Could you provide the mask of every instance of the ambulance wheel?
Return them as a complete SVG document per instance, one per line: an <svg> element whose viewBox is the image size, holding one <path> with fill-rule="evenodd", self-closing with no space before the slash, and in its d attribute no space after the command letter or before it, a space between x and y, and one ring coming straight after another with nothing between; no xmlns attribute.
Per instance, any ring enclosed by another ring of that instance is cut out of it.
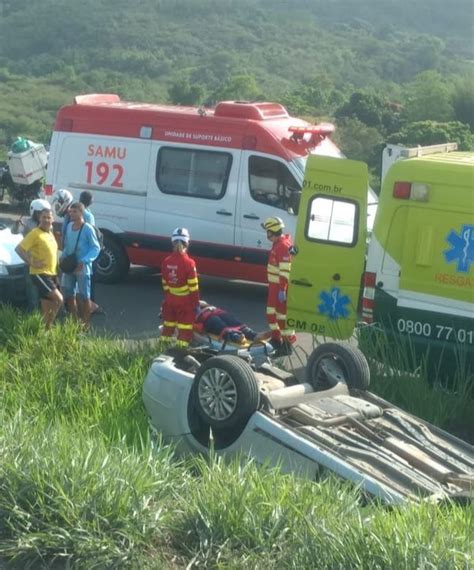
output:
<svg viewBox="0 0 474 570"><path fill-rule="evenodd" d="M130 265L127 255L123 247L111 236L104 233L103 242L103 248L97 260L95 268L97 281L104 283L115 283L122 280L128 273Z"/></svg>
<svg viewBox="0 0 474 570"><path fill-rule="evenodd" d="M251 367L241 358L231 355L213 357L205 361L196 373L193 388L193 396L197 412L203 421L215 430L228 430L232 428L244 428L251 415L259 408L260 394L256 378Z"/></svg>
<svg viewBox="0 0 474 570"><path fill-rule="evenodd" d="M311 384L316 391L320 391L334 387L337 383L345 383L349 389L367 390L370 382L370 370L366 359L362 352L357 348L348 344L330 343L325 343L320 345L313 351L308 360L306 367L306 376L307 382Z"/></svg>

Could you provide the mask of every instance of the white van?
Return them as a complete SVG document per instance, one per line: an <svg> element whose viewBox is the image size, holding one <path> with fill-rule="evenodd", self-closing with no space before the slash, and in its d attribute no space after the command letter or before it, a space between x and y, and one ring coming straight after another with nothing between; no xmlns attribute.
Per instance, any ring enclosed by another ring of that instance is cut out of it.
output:
<svg viewBox="0 0 474 570"><path fill-rule="evenodd" d="M79 95L72 104L59 109L52 139L47 176L46 194L51 195L57 188L68 188L77 197L82 190L90 190L94 196L94 214L104 237L105 253L100 257L98 271L100 278L107 282L117 281L127 273L130 263L159 268L170 247L169 235L176 226L185 226L191 231L191 252L202 274L264 282L269 245L260 224L268 216L282 216L290 233L294 233L306 160L311 153L343 157L329 137L335 128L330 124L310 125L305 121L291 117L283 106L273 103L220 102L213 110L124 102L116 95Z"/></svg>

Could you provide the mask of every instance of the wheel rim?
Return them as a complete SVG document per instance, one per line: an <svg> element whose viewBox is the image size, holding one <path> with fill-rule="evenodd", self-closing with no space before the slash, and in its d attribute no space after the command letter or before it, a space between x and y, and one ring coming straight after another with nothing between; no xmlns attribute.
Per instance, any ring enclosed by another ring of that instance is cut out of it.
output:
<svg viewBox="0 0 474 570"><path fill-rule="evenodd" d="M332 369L333 373L337 372L339 381L345 382L345 374L341 359L334 354L328 354L320 357L314 364L312 369L313 387L320 389L329 388L335 385L332 378L328 377L328 366Z"/></svg>
<svg viewBox="0 0 474 570"><path fill-rule="evenodd" d="M237 389L234 380L228 373L221 369L217 368L211 368L203 373L199 381L198 394L199 402L203 410L210 419L222 421L228 419L234 412L237 406Z"/></svg>
<svg viewBox="0 0 474 570"><path fill-rule="evenodd" d="M104 274L110 273L115 262L115 257L113 253L108 249L104 249L100 254L97 263L97 267L98 271Z"/></svg>

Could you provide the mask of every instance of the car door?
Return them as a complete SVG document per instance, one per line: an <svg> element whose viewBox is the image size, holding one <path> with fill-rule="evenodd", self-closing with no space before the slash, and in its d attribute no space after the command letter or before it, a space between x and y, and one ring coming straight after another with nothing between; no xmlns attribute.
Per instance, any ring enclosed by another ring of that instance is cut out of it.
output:
<svg viewBox="0 0 474 570"><path fill-rule="evenodd" d="M297 224L294 256L291 269L288 297L288 324L297 330L342 339L350 337L357 319L357 309L363 269L366 244L366 224L368 176L367 165L357 161L319 156L310 156L307 163Z"/></svg>
<svg viewBox="0 0 474 570"><path fill-rule="evenodd" d="M218 261L230 261L239 256L240 248L235 249L236 200L240 155L240 151L232 149L221 149L202 147L195 145L161 145L155 144L152 153L154 166L151 170L146 215L146 233L160 240L168 239L175 227L186 227L191 235L193 255L206 257Z"/></svg>

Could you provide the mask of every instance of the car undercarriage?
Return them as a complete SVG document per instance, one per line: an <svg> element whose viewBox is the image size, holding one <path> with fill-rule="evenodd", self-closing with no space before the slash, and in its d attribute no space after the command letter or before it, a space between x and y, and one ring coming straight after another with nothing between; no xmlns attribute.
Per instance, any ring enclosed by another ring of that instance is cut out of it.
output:
<svg viewBox="0 0 474 570"><path fill-rule="evenodd" d="M370 375L368 364L360 351L350 344L328 343L318 346L309 357L303 383L293 374L276 365L264 342L251 347L223 353L205 346L158 356L150 368L143 387L143 398L152 429L159 433L163 442L173 442L180 453L208 453L212 447L217 454L250 456L260 464L279 467L284 471L315 479L329 472L358 485L364 492L390 504L413 500L468 499L472 493L474 481L474 447L398 408L368 391Z"/></svg>

